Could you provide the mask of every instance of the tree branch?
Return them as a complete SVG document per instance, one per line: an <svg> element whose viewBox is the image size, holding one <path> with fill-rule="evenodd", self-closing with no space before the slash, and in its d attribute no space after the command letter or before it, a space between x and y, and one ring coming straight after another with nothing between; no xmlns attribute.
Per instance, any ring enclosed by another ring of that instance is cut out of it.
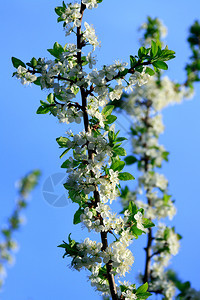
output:
<svg viewBox="0 0 200 300"><path fill-rule="evenodd" d="M82 103L83 114L84 126L86 132L91 132L87 110L87 97L90 92L89 92L82 87L80 89L81 93ZM111 273L112 269L112 261L109 261L106 265L107 273L107 277L109 284L110 291L112 298L112 300L118 300L118 298L116 286L114 278L114 275ZM77 27L77 62L82 70L82 65L81 52L82 48L81 37L82 36L81 31L81 26ZM103 246L102 245L102 250L106 250L108 246L107 234L109 234L107 232L103 231L101 231L101 239ZM93 194L94 196L95 202L95 206L97 206L100 201L100 197L97 185L95 185L95 190ZM85 9L86 9L86 7L81 1L81 8L80 12L81 14L81 18L80 20L82 21L83 14ZM93 151L89 150L88 151L88 155L89 159L93 160L94 159L94 155ZM103 223L103 219L100 215L100 220L102 226ZM94 176L95 175L91 173L91 175L93 175Z"/></svg>
<svg viewBox="0 0 200 300"><path fill-rule="evenodd" d="M148 236L147 241L147 245L145 249L146 253L145 269L144 272L143 283L149 282L150 281L151 271L150 266L151 268L151 256L152 258L151 251L152 243L153 239L152 232L152 228L149 228ZM148 101L146 103L146 108L147 108L145 117L144 122L148 130L149 126L149 116L151 104L153 104ZM144 157L145 167L145 172L148 172L149 166L149 158L145 153ZM149 206L151 206L152 205L151 200L148 196L147 201ZM148 193L148 189L147 192L145 193Z"/></svg>

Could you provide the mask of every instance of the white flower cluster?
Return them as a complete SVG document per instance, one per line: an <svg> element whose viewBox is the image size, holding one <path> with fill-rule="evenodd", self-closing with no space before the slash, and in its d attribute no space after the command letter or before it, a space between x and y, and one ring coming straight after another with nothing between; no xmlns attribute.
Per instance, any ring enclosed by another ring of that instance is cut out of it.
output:
<svg viewBox="0 0 200 300"><path fill-rule="evenodd" d="M142 89L136 86L133 92L133 93L130 94L128 104L127 102L126 111L130 111L137 101L137 100L148 99L152 101L152 106L155 112L157 113L167 106L182 102L184 98L188 98L189 99L193 96L193 92L192 90L187 88L183 85L177 85L166 76L162 78L159 84L158 84L154 78L155 77L150 77L148 81L142 88ZM135 114L132 115L135 116Z"/></svg>
<svg viewBox="0 0 200 300"><path fill-rule="evenodd" d="M100 276L100 272L102 265L100 264L97 265L92 267L91 269L91 273L92 273L89 277L89 278L91 282L91 286L95 287L97 291L103 292L102 293L102 295L110 295L109 283L108 282L105 277Z"/></svg>
<svg viewBox="0 0 200 300"><path fill-rule="evenodd" d="M144 228L142 221L143 216L141 212L139 211L134 217L137 222L137 228L147 233L148 233L148 229Z"/></svg>
<svg viewBox="0 0 200 300"><path fill-rule="evenodd" d="M122 292L122 294L125 298L123 299L127 300L132 299L133 300L137 299L137 297L135 293L134 294L130 288L130 290L128 289L124 292Z"/></svg>
<svg viewBox="0 0 200 300"><path fill-rule="evenodd" d="M150 172L143 174L139 179L139 183L144 186L145 191L146 190L149 190L151 188L158 188L163 191L167 189L168 182L164 175L154 172Z"/></svg>
<svg viewBox="0 0 200 300"><path fill-rule="evenodd" d="M68 124L74 122L78 124L80 124L81 123L82 111L79 110L79 111L74 107L69 108L66 109L67 106L63 106L61 110L59 110L57 116L60 122Z"/></svg>
<svg viewBox="0 0 200 300"><path fill-rule="evenodd" d="M84 267L88 269L89 269L94 265L96 265L102 262L101 255L101 253L102 243L96 243L96 241L92 241L88 238L86 238L83 243L79 243L77 246L79 254L78 256L76 255L73 260L73 267L78 270L79 270Z"/></svg>
<svg viewBox="0 0 200 300"><path fill-rule="evenodd" d="M176 233L175 234L174 229L171 229L164 224L160 223L158 226L158 229L155 236L156 242L156 243L153 248L155 252L159 250L160 249L164 249L162 248L166 246L169 248L169 252L173 255L177 255L180 246L179 239L180 239Z"/></svg>
<svg viewBox="0 0 200 300"><path fill-rule="evenodd" d="M136 83L139 87L145 84L149 81L151 76L149 74L145 73L146 68L144 67L143 71L141 73L136 71L135 73L131 75L129 79L130 85L136 85ZM132 87L131 90L133 90Z"/></svg>
<svg viewBox="0 0 200 300"><path fill-rule="evenodd" d="M95 210L93 209L89 209L87 206L84 210L84 212L80 217L83 224L87 227L89 231L94 230L97 232L101 232L103 231L107 232L113 230L114 234L119 234L120 231L124 229L124 225L125 225L124 221L121 217L117 217L116 214L114 214L110 212L110 208L109 206L104 204L105 203L98 203L98 204ZM97 212L101 215L102 219L97 216Z"/></svg>
<svg viewBox="0 0 200 300"><path fill-rule="evenodd" d="M143 208L145 212L147 218L154 220L156 219L161 220L159 219L164 218L168 217L171 221L172 219L176 213L176 209L172 201L169 196L166 195L162 198L159 196L157 191L152 192L151 190L151 192L147 192L146 195L147 198L151 199L151 206L150 206L142 201L143 200L135 200L137 206Z"/></svg>
<svg viewBox="0 0 200 300"><path fill-rule="evenodd" d="M93 46L93 52L98 45L99 47L99 43L96 36L94 28L91 26L86 22L84 23L85 29L84 33L83 31L83 37L82 35L83 40L88 42L89 44Z"/></svg>
<svg viewBox="0 0 200 300"><path fill-rule="evenodd" d="M104 253L103 251L103 261L105 264L109 262L110 261L112 261L114 269L115 268L116 268L116 272L118 275L119 276L125 276L125 272L129 272L130 268L134 262L134 258L131 251L128 249L127 248L127 243L130 243L130 241L126 241L123 236L122 238L122 241L120 240L116 242L110 244L108 248L107 247Z"/></svg>
<svg viewBox="0 0 200 300"><path fill-rule="evenodd" d="M24 85L28 85L33 82L36 81L37 77L37 76L34 75L29 72L28 71L27 69L21 66L20 65L17 69L17 72L16 77L19 79L21 79L21 83Z"/></svg>
<svg viewBox="0 0 200 300"><path fill-rule="evenodd" d="M118 241L112 243L104 250L102 250L103 244L95 242L97 241L92 241L88 238L85 239L83 243L78 243L76 247L76 253L71 255L73 259L72 262L72 267L79 271L83 268L87 269L92 273L89 278L90 278L92 286L94 286L100 291L104 293L109 294L109 288L107 280L102 280L99 276L100 269L108 263L112 262L114 269L113 273L119 276L125 276L125 272L129 272L130 268L134 261L134 258L131 252L127 247L130 243L130 234L125 231Z"/></svg>
<svg viewBox="0 0 200 300"><path fill-rule="evenodd" d="M62 19L68 24L73 22L73 27L79 27L81 25L81 21L80 20L81 16L80 9L81 5L77 3L71 4L70 2L67 7L65 11L61 16Z"/></svg>
<svg viewBox="0 0 200 300"><path fill-rule="evenodd" d="M87 9L97 8L98 4L97 0L82 0L82 3L86 5Z"/></svg>

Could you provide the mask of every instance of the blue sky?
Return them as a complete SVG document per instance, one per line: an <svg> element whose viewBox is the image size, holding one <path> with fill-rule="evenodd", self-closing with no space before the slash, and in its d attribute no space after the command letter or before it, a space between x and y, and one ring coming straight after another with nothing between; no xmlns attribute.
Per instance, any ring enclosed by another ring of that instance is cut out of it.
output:
<svg viewBox="0 0 200 300"><path fill-rule="evenodd" d="M61 162L59 158L60 151L55 141L56 137L63 135L68 127L60 125L54 117L35 115L40 100L45 99L46 93L35 86L29 87L23 87L17 79L12 78L13 68L11 62L11 56L15 56L27 62L34 56L48 57L47 48L51 48L55 41L64 44L68 41L65 37L61 24L57 24L54 7L60 5L61 1L14 0L2 3L0 14L1 38L1 96L2 100L1 121L2 150L0 159L2 168L1 179L1 198L0 223L5 223L7 217L12 211L16 197L14 182L33 168L40 168L43 174L40 185L34 192L29 206L25 214L27 222L15 236L20 245L20 249L16 256L16 264L8 270L8 277L0 298L4 300L79 299L81 294L88 299L98 299L98 295L94 291L87 280L85 272L74 272L67 267L71 260L62 259L63 251L55 247L72 232L74 238L78 240L87 236L86 231L72 225L73 214L78 207L71 204L63 208L54 208L45 201L42 195L42 186L47 177L60 171ZM196 84L196 95L192 101L186 101L182 104L167 108L164 113L164 121L166 129L161 141L170 153L170 161L162 170L170 182L170 191L176 201L178 212L173 222L178 232L183 236L182 245L179 255L173 259L173 266L183 280L190 280L193 287L199 289L199 212L200 208L199 195L199 169L200 137L199 133L200 123L199 113L200 109L200 88ZM111 63L116 59L129 60L129 54L135 55L138 48L138 40L140 36L137 29L146 19L147 15L160 18L168 28L167 45L176 52L177 58L170 62L168 74L171 78L180 82L184 82L185 78L184 66L190 54L186 40L189 26L199 17L200 2L196 0L185 1L162 1L158 0L137 2L132 0L121 1L117 0L104 0L98 9L86 13L85 20L93 24L102 45L100 49L96 51L99 66ZM144 269L142 263L143 254L141 248L145 238L134 242L133 249L135 260L132 273L129 278L136 276L138 270ZM136 175L134 168L132 173Z"/></svg>

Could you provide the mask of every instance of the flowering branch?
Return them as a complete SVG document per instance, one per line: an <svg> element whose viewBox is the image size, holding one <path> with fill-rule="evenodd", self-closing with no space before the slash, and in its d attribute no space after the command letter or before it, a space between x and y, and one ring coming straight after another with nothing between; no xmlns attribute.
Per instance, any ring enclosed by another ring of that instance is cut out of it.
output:
<svg viewBox="0 0 200 300"><path fill-rule="evenodd" d="M21 213L22 210L27 207L27 200L29 196L30 193L38 183L38 180L40 175L40 171L38 170L34 170L20 180L18 184L19 184L19 197L17 201L16 206L11 216L8 220L8 224L2 229L1 230L1 234L3 238L3 239L0 243L0 289L4 281L4 279L6 275L6 270L4 266L7 263L12 263L13 259L12 254L12 252L16 250L17 246L16 242L13 238L13 233L18 229L22 222Z"/></svg>
<svg viewBox="0 0 200 300"><path fill-rule="evenodd" d="M168 160L168 153L158 141L160 135L164 129L162 122L162 116L160 112L164 107L172 103L181 102L184 98L191 97L193 93L193 85L194 81L198 81L197 75L199 72L197 60L191 62L190 66L195 66L192 73L192 67L187 67L187 75L189 75L185 84L176 84L166 77L162 78L159 71L157 77L150 80L144 86L136 88L132 94L124 96L121 103L118 100L117 107L123 108L132 117L133 125L131 128L133 149L133 154L124 158L128 166L136 162L141 175L138 180L139 184L135 191L130 192L127 186L122 192L122 203L125 210L131 201L144 209L146 217L150 220L156 221L167 217L171 219L176 212L175 206L167 190L168 182L164 176L158 173L156 169L161 167L163 160ZM180 235L176 234L174 228L167 227L165 224L157 224L158 229L156 233L151 227L147 234L147 245L145 249L146 254L144 274L141 274L141 279L143 283L148 282L150 291L155 293L164 295L166 299L173 299L175 292L175 286L173 282L166 271L171 255L176 255L178 252ZM143 24L142 28L145 29L145 39L141 41L145 45L152 43L152 39L160 38L164 32L162 23L157 19L151 19L149 16L148 23ZM189 38L196 46L200 31L200 27L197 22L191 28L192 37ZM193 53L196 52L196 59L198 59L199 49L192 47ZM140 197L144 199L139 200Z"/></svg>
<svg viewBox="0 0 200 300"><path fill-rule="evenodd" d="M134 257L128 248L134 238L148 231L154 224L148 219L143 217L144 209L139 209L132 203L123 211L123 218L112 212L107 202L112 203L119 195L120 181L133 180L133 176L127 172L122 172L125 164L120 157L126 155L126 151L121 145L126 138L119 136L119 132L115 132L114 123L117 118L113 113L114 105L108 105L108 101L119 100L124 91L143 85L157 70L168 68L165 62L173 58L175 53L167 48L162 49L161 44L154 42L149 48L141 47L138 51L138 55L130 56L130 68L127 63L116 62L99 70L92 68L96 63L93 53L99 44L94 28L86 22L82 23L84 10L96 8L103 0L82 0L81 4L75 3L63 4L55 9L58 18L58 22L62 22L67 35L75 34L76 44L67 44L63 47L57 43L48 52L54 56L53 60L36 59L32 58L30 63L25 64L20 60L13 57L12 61L17 70L14 75L21 80L22 84L28 84L32 82L44 89L52 89L52 93L47 96L47 102L42 101L36 113L43 114L49 112L58 118L60 122L68 124L74 122L78 124L84 123L84 130L76 134L68 131L66 136L57 138L58 145L64 150L60 157L64 157L68 152L72 154L61 165L67 172L68 178L64 186L68 191L69 196L73 202L77 203L79 207L74 216L74 224L82 223L90 233L91 230L100 233L101 242L92 241L87 237L82 243L71 239L71 233L68 237L68 241L58 246L65 249L65 256L71 257L71 266L77 270L84 268L88 270L90 274L89 278L93 286L104 295L111 296L113 300L146 299L151 295L147 290L148 286L147 282L137 288L135 284L119 281L119 277L124 277L129 270L134 261ZM92 47L91 51L86 54L82 51L87 47ZM72 99L80 97L75 103ZM150 64L154 69L145 66Z"/></svg>
<svg viewBox="0 0 200 300"><path fill-rule="evenodd" d="M114 276L112 273L113 270L112 265L112 261L108 261L106 265L107 272L107 276L109 284L110 292L113 300L117 300L118 298L116 286L114 278ZM80 88L82 100L83 115L85 131L88 133L92 131L89 125L89 120L87 110L87 100L88 90L87 93L83 87ZM82 35L81 32L81 26L77 27L77 50L78 48L77 57L77 62L80 67L81 70L82 68L82 64L81 51L82 47L81 40ZM107 232L105 231L101 231L100 234L101 234L102 248L101 250L105 252L108 247ZM95 183L94 188L95 189L93 193L95 204L95 208L97 207L100 202L100 196L99 194L97 185ZM80 21L82 21L83 13L86 8L86 7L81 1L81 8L80 12L81 16ZM88 150L88 159L94 161L94 154L92 150ZM98 213L98 217L100 220L100 224L103 225L103 220L102 216ZM91 170L91 177L94 178L95 176Z"/></svg>

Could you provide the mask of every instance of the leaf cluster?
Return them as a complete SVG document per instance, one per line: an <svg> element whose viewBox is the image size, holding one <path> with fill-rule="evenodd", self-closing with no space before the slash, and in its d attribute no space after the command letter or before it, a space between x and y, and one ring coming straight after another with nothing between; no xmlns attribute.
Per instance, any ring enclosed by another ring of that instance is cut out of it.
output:
<svg viewBox="0 0 200 300"><path fill-rule="evenodd" d="M169 50L167 46L163 49L159 40L156 41L156 43L153 39L151 42L151 46L150 48L146 48L143 46L139 48L137 56L130 56L130 65L132 69L133 67L136 71L141 72L143 71L145 65L149 65L152 64L154 69L154 70L148 67L146 67L145 72L151 76L152 76L161 69L163 70L167 70L168 68L168 64L167 66L166 61L168 61L174 58L175 58L175 52L171 50Z"/></svg>
<svg viewBox="0 0 200 300"><path fill-rule="evenodd" d="M152 294L148 292L148 283L145 283L136 289L135 283L131 285L131 290L137 297L137 299L145 300L146 299L150 296L152 295ZM129 289L124 285L120 285L121 292L125 292Z"/></svg>

